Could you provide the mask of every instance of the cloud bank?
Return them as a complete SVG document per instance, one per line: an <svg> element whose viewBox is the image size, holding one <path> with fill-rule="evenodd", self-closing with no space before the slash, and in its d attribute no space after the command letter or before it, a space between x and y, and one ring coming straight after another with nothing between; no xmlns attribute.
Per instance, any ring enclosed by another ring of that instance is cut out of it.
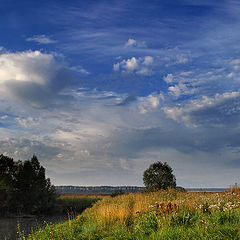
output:
<svg viewBox="0 0 240 240"><path fill-rule="evenodd" d="M230 173L234 172L238 162L237 152L240 146L237 134L239 126L239 91L230 91L212 96L202 96L195 99L187 99L181 102L175 103L169 92L154 93L141 97L137 96L130 100L129 94L119 94L114 92L72 87L68 82L69 78L67 74L69 67L55 56L37 51L29 51L18 53L5 53L0 56L0 71L3 77L1 81L3 95L0 99L1 106L0 131L2 136L0 151L17 159L30 158L32 154L37 154L56 184L76 184L76 180L84 184L96 185L96 179L102 184L109 184L109 176L107 172L111 172L113 176L112 185L133 183L138 185L142 184L141 177L143 172L151 162L159 160L168 162L174 168L179 184L186 186L204 186L203 175L210 180L212 172L205 172L201 169L210 168L217 169L221 172L224 166L225 172L225 178L224 183L219 176L211 180L214 186L223 186L226 179L230 182L234 181L234 177ZM53 94L57 99L66 96L71 97L71 101L61 101L54 107L43 107L39 108L39 104L48 103L53 98L42 99L43 95L37 99L35 94L30 98L28 92L33 94L34 90L41 93L45 92ZM154 60L148 56L142 59L136 59L138 66L151 66ZM134 64L124 61L122 68L136 71ZM168 74L165 78L166 84L172 84L175 80L174 76ZM182 73L184 77L193 75L191 73ZM98 176L92 180L91 175ZM24 83L24 92L21 87Z"/></svg>

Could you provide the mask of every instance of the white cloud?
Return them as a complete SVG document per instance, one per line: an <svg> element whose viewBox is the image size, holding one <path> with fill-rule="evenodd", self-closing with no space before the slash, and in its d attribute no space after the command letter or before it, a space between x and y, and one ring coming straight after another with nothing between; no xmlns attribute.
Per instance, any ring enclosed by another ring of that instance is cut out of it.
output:
<svg viewBox="0 0 240 240"><path fill-rule="evenodd" d="M38 126L40 125L40 121L37 119L33 119L32 117L24 118L23 118L18 117L14 119L18 122L18 124L21 126L25 128L34 127Z"/></svg>
<svg viewBox="0 0 240 240"><path fill-rule="evenodd" d="M176 63L180 64L184 64L189 62L189 57L187 55L183 54L178 54L176 57L177 61L176 59Z"/></svg>
<svg viewBox="0 0 240 240"><path fill-rule="evenodd" d="M180 75L186 77L190 76L194 74L192 71L188 71L186 72L181 72Z"/></svg>
<svg viewBox="0 0 240 240"><path fill-rule="evenodd" d="M188 126L196 126L196 121L192 120L192 115L198 112L202 112L202 113L199 117L200 118L206 118L205 121L210 121L208 116L207 118L203 113L204 111L207 111L212 108L212 110L209 110L211 114L215 113L216 114L215 118L216 122L220 115L225 116L230 115L236 112L240 112L240 106L233 104L229 103L226 107L221 108L221 105L223 105L231 100L233 100L240 96L240 92L238 91L234 91L236 92L226 92L222 94L217 94L213 97L203 96L200 98L195 100L191 100L187 102L184 104L178 104L178 106L170 107L164 107L163 110L168 117L178 122L182 122L186 124ZM219 110L215 110L218 109L219 107Z"/></svg>
<svg viewBox="0 0 240 240"><path fill-rule="evenodd" d="M38 106L43 105L50 105L53 99L61 99L59 94L62 89L69 84L71 84L72 76L71 70L63 60L62 56L56 55L58 54L43 53L39 51L24 51L26 52L8 53L0 54L0 91L7 93L13 97L27 102L32 105Z"/></svg>
<svg viewBox="0 0 240 240"><path fill-rule="evenodd" d="M145 41L140 42L135 40L136 39L131 38L130 37L126 43L125 43L124 47L126 48L137 47L141 48L145 48L147 47Z"/></svg>
<svg viewBox="0 0 240 240"><path fill-rule="evenodd" d="M164 97L163 94L159 93L161 94L150 94L149 96L145 97L139 99L140 103L139 104L139 110L141 114L145 114L150 111L155 109L158 108L159 104L160 104L160 100L164 101Z"/></svg>
<svg viewBox="0 0 240 240"><path fill-rule="evenodd" d="M51 54L46 54L39 51L25 51L27 52L9 53L0 54L0 84L8 81L13 80L25 82L31 82L36 83L41 85L45 85L50 79L54 73L58 70L59 66L55 64L54 60L54 56Z"/></svg>
<svg viewBox="0 0 240 240"><path fill-rule="evenodd" d="M115 71L119 71L120 69L120 63L117 63L113 65L113 70Z"/></svg>
<svg viewBox="0 0 240 240"><path fill-rule="evenodd" d="M232 72L228 74L227 77L229 79L233 78L234 74L233 72Z"/></svg>
<svg viewBox="0 0 240 240"><path fill-rule="evenodd" d="M240 63L240 59L233 59L235 60L231 60L230 63L232 65L239 65Z"/></svg>
<svg viewBox="0 0 240 240"><path fill-rule="evenodd" d="M136 58L135 57L131 57L133 58L127 60L123 66L126 70L132 71L136 69L138 66L138 62Z"/></svg>
<svg viewBox="0 0 240 240"><path fill-rule="evenodd" d="M45 35L35 35L32 37L26 38L26 41L30 41L35 42L39 44L47 44L56 43L56 40L54 40L49 37Z"/></svg>
<svg viewBox="0 0 240 240"><path fill-rule="evenodd" d="M137 45L137 41L134 39L129 38L127 42L125 43L125 47L129 47L136 46Z"/></svg>
<svg viewBox="0 0 240 240"><path fill-rule="evenodd" d="M0 117L0 119L4 120L8 118L8 116L6 115L4 115Z"/></svg>
<svg viewBox="0 0 240 240"><path fill-rule="evenodd" d="M177 98L181 96L182 95L191 95L195 93L196 92L196 88L188 87L187 84L181 83L181 82L173 86L171 86L168 88L169 92L169 94Z"/></svg>
<svg viewBox="0 0 240 240"><path fill-rule="evenodd" d="M173 81L173 74L167 74L167 76L162 79L167 83L172 83Z"/></svg>
<svg viewBox="0 0 240 240"><path fill-rule="evenodd" d="M154 58L150 56L145 56L147 57L138 57L140 58L133 57L129 59L126 60L124 59L120 62L113 65L113 70L116 71L129 72L133 72L137 74L142 75L149 76L153 74L152 67L152 63L153 65Z"/></svg>
<svg viewBox="0 0 240 240"><path fill-rule="evenodd" d="M154 73L153 72L152 70L147 68L148 67L142 67L141 69L136 72L136 73L140 75L150 76Z"/></svg>
<svg viewBox="0 0 240 240"><path fill-rule="evenodd" d="M81 66L79 64L78 66L74 66L69 69L73 69L71 70L78 72L82 74L88 75L91 73L89 72Z"/></svg>
<svg viewBox="0 0 240 240"><path fill-rule="evenodd" d="M150 56L146 56L144 59L143 64L146 65L151 65L153 62L154 58Z"/></svg>

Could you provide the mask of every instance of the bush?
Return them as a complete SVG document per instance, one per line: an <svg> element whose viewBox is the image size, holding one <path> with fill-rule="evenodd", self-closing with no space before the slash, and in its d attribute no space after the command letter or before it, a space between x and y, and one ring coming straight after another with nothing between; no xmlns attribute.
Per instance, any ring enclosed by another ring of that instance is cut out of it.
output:
<svg viewBox="0 0 240 240"><path fill-rule="evenodd" d="M111 195L111 197L114 197L125 194L125 192L124 191L120 189L121 190L118 190L114 191Z"/></svg>

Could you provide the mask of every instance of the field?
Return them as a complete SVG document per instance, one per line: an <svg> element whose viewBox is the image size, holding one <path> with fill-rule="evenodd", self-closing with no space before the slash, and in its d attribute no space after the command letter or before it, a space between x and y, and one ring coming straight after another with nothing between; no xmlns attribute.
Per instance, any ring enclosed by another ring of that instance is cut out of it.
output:
<svg viewBox="0 0 240 240"><path fill-rule="evenodd" d="M96 202L101 199L102 199L103 196L94 194L96 195L90 194L91 195L75 194L67 194L65 195L60 195L62 196L58 197L57 202L56 210L70 214L72 216L76 214L81 212L87 208L90 207Z"/></svg>
<svg viewBox="0 0 240 240"><path fill-rule="evenodd" d="M171 189L168 191L163 191L151 193L142 193L121 195L113 198L109 196L104 197L95 203L92 208L88 208L80 215L61 224L53 225L47 225L45 229L39 230L28 236L19 233L19 239L44 240L63 239L61 240L80 239L86 240L93 239L109 239L137 239L141 240L150 239L207 239L205 240L214 239L240 239L240 193L239 189L234 189L230 191L222 193L209 193L179 192Z"/></svg>

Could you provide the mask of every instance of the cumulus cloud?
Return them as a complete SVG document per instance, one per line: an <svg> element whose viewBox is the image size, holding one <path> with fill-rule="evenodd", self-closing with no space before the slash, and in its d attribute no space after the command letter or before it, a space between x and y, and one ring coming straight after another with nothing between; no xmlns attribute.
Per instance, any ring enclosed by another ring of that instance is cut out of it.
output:
<svg viewBox="0 0 240 240"><path fill-rule="evenodd" d="M127 42L125 43L125 47L137 46L135 45L137 45L137 41L134 39L129 38Z"/></svg>
<svg viewBox="0 0 240 240"><path fill-rule="evenodd" d="M133 71L133 70L137 69L138 65L137 60L135 57L132 57L132 58L125 61L123 65L124 68L129 71Z"/></svg>
<svg viewBox="0 0 240 240"><path fill-rule="evenodd" d="M178 122L182 122L188 126L196 126L204 124L215 125L230 123L234 120L239 119L240 115L240 105L239 101L240 97L240 91L236 91L234 92L226 92L222 94L217 94L213 97L203 96L200 98L195 100L191 100L183 104L173 107L164 107L163 109L167 116L172 119Z"/></svg>
<svg viewBox="0 0 240 240"><path fill-rule="evenodd" d="M146 47L146 43L144 41L140 42L139 42L132 38L129 38L127 42L125 43L124 47L127 48L135 47L144 48Z"/></svg>
<svg viewBox="0 0 240 240"><path fill-rule="evenodd" d="M32 117L22 118L19 117L15 118L15 119L19 125L25 128L34 127L39 126L40 124L39 120L37 119L33 119Z"/></svg>
<svg viewBox="0 0 240 240"><path fill-rule="evenodd" d="M49 44L56 43L57 41L52 39L49 37L43 34L44 35L35 35L32 37L30 37L26 38L26 41L33 42L35 42L39 44Z"/></svg>
<svg viewBox="0 0 240 240"><path fill-rule="evenodd" d="M163 93L153 93L144 97L133 97L122 94L85 89L71 90L74 100L67 108L57 108L49 110L43 110L33 109L25 113L15 112L14 122L18 121L19 127L14 130L14 137L9 137L0 126L0 132L2 137L0 151L19 159L29 159L33 153L37 154L56 184L75 184L79 182L83 184L107 184L109 180L108 172L114 173L111 184L127 184L132 183L141 185L142 173L151 163L157 160L168 162L174 169L180 184L186 184L192 177L190 172L195 174L195 186L200 185L201 173L197 172L196 167L210 166L219 160L219 151L224 151L225 156L218 165L223 165L227 163L226 158L233 162L238 158L226 147L230 146L235 149L239 147L240 143L238 139L236 129L229 127L225 130L221 126L221 132L218 126L220 122L226 126L226 121L222 116L237 116L239 109L237 103L240 96L239 92L228 92L210 97L206 97L195 100L187 100L181 104L174 105ZM93 174L98 178L87 177ZM232 177L228 176L229 182ZM215 114L209 116L211 112ZM213 161L208 161L209 157Z"/></svg>
<svg viewBox="0 0 240 240"><path fill-rule="evenodd" d="M81 182L81 184L108 184L110 171L113 177L111 184L142 184L142 172L153 162L157 160L166 161L175 169L181 184L187 183L194 178L190 175L194 172L195 186L200 185L202 173L197 172L204 167L209 169L217 163L220 167L229 164L233 167L237 165L238 156L233 152L239 150L240 144L238 133L240 118L240 96L239 91L227 91L212 95L212 84L221 76L225 77L232 72L237 75L234 68L239 62L229 63L229 69L203 72L195 72L187 69L170 73L164 71L165 75L160 77L168 84L168 91L159 93L149 93L141 97L134 94L122 94L111 91L100 91L96 89L84 88L72 88L68 81L72 79L67 65L58 55L36 51L0 54L0 72L2 77L0 81L0 132L2 137L0 151L19 159L30 158L33 153L37 154L49 171L49 175L58 184L75 184ZM153 74L154 67L157 60L155 56L146 56L142 57L134 57L120 61L113 66L115 71L146 75ZM71 98L71 102L65 100L51 108L28 108L32 103L49 105L53 99L59 100L67 96ZM85 73L82 66L72 67L72 71ZM190 94L197 89L202 94L193 98ZM179 101L175 99L185 94L189 94ZM233 178L228 176L229 181Z"/></svg>
<svg viewBox="0 0 240 240"><path fill-rule="evenodd" d="M25 101L25 100L33 103L34 104L45 104L52 99L56 98L58 95L60 90L64 88L68 84L70 84L71 80L71 75L69 70L67 66L60 58L60 57L54 54L43 53L39 51L26 51L24 52L10 53L6 53L0 54L0 73L1 77L0 82L2 92L7 92L13 96Z"/></svg>
<svg viewBox="0 0 240 240"><path fill-rule="evenodd" d="M43 54L38 51L29 51L25 52L0 54L0 72L1 76L0 83L6 82L10 80L13 80L21 82L32 82L37 84L44 85L49 81L49 77L48 73L54 62L54 56L50 54ZM54 70L57 70L56 65Z"/></svg>
<svg viewBox="0 0 240 240"><path fill-rule="evenodd" d="M145 97L139 99L140 103L139 106L139 110L141 114L146 114L147 112L157 108L159 106L160 102L160 100L164 101L164 95L160 93L161 94L150 94L149 96Z"/></svg>
<svg viewBox="0 0 240 240"><path fill-rule="evenodd" d="M151 65L153 62L154 58L150 56L146 56L144 59L143 64L146 65Z"/></svg>
<svg viewBox="0 0 240 240"><path fill-rule="evenodd" d="M167 74L168 75L163 78L163 80L167 83L172 83L173 81L173 74Z"/></svg>
<svg viewBox="0 0 240 240"><path fill-rule="evenodd" d="M149 76L153 74L152 66L154 61L154 58L151 56L146 56L144 57L137 58L133 57L131 58L126 60L124 59L120 62L113 65L113 70L116 71L126 72L130 73L135 73L139 75L144 75Z"/></svg>

